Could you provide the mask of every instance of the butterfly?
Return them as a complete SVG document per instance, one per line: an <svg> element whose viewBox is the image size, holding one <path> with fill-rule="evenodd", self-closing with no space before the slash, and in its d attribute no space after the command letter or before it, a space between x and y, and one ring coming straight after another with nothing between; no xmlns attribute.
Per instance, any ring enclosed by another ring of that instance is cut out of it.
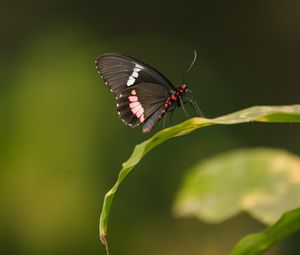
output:
<svg viewBox="0 0 300 255"><path fill-rule="evenodd" d="M132 57L117 53L106 53L97 58L95 62L97 70L101 77L114 95L117 103L117 113L123 122L133 128L143 124L143 133L148 133L160 120L164 116L187 103L191 103L199 115L204 117L193 98L189 98L185 99L185 94L192 92L188 88L186 84L182 84L176 89L169 80L161 73L143 62Z"/></svg>

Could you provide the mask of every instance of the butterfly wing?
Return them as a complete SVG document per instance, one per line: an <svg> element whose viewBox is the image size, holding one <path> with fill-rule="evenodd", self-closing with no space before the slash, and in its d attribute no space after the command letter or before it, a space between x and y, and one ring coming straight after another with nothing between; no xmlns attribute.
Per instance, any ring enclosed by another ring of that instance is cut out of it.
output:
<svg viewBox="0 0 300 255"><path fill-rule="evenodd" d="M97 58L96 62L96 66L98 73L100 73L101 77L110 88L112 93L117 97L127 88L141 83L154 84L164 87L172 93L175 89L171 82L158 71L146 64L134 58L124 55L117 53L107 53Z"/></svg>
<svg viewBox="0 0 300 255"><path fill-rule="evenodd" d="M168 96L168 90L164 87L160 85L153 83L139 83L139 84L131 86L125 89L120 95L117 100L117 108L118 114L124 123L132 127L135 127L143 123L155 113L159 109L163 106Z"/></svg>

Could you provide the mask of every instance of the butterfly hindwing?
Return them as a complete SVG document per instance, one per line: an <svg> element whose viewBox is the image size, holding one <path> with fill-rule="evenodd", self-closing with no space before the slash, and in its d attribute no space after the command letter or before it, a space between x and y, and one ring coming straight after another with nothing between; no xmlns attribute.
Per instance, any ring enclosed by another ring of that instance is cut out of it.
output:
<svg viewBox="0 0 300 255"><path fill-rule="evenodd" d="M170 82L167 78L163 76L160 72L140 61L131 57L117 53L106 53L98 58L96 61L96 67L101 76L114 94L117 98L126 88L142 83L156 84L162 86L171 91L175 90L174 86Z"/></svg>
<svg viewBox="0 0 300 255"><path fill-rule="evenodd" d="M164 87L157 84L151 83L142 83L135 85L125 89L120 95L117 100L117 108L118 114L123 121L124 122L132 127L135 127L143 123L160 108L164 105L166 98L168 98L169 94L168 90Z"/></svg>

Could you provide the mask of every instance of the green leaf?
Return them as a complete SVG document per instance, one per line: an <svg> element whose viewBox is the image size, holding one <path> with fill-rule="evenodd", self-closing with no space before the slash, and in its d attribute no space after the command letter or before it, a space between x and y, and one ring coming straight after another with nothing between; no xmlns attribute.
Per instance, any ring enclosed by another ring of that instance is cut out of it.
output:
<svg viewBox="0 0 300 255"><path fill-rule="evenodd" d="M201 127L216 124L231 124L244 123L252 121L271 122L300 122L300 105L293 105L289 106L256 106L234 113L213 119L193 118L175 126L160 131L144 142L136 146L128 161L124 163L117 180L114 186L109 190L105 196L99 224L100 238L103 244L107 246L107 240L106 236L107 232L107 227L109 212L115 192L122 181L126 176L139 162L147 153L161 143L171 138L189 133Z"/></svg>
<svg viewBox="0 0 300 255"><path fill-rule="evenodd" d="M266 224L272 224L278 220L284 212L300 207L300 158L283 150L267 148L256 148L254 149L241 149L215 156L207 160L201 161L189 170L177 197L175 205L175 213L179 216L195 216L207 222L216 223L223 221L237 214L242 211L246 211L256 219Z"/></svg>
<svg viewBox="0 0 300 255"><path fill-rule="evenodd" d="M254 234L249 235L241 240L234 248L231 253L231 255L259 255L261 254L273 245L286 238L292 234L300 229L300 209L295 209L295 210L285 213L275 224L268 228L264 231L260 233Z"/></svg>

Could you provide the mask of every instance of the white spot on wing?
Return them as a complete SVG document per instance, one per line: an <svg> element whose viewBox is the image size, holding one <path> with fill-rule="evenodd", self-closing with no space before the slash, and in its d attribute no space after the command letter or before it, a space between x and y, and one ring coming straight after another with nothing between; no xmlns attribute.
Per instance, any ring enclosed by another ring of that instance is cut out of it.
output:
<svg viewBox="0 0 300 255"><path fill-rule="evenodd" d="M135 67L140 69L144 69L144 67L136 63L135 66Z"/></svg>
<svg viewBox="0 0 300 255"><path fill-rule="evenodd" d="M144 70L144 67L136 63L133 69L133 71L131 75L130 75L128 80L127 82L127 86L129 86L133 85L136 79L139 75L139 73L143 68Z"/></svg>
<svg viewBox="0 0 300 255"><path fill-rule="evenodd" d="M131 76L132 77L137 78L138 76L138 72L134 71Z"/></svg>
<svg viewBox="0 0 300 255"><path fill-rule="evenodd" d="M127 86L130 86L134 84L135 80L135 78L134 78L131 76L130 76L128 81L127 82Z"/></svg>

